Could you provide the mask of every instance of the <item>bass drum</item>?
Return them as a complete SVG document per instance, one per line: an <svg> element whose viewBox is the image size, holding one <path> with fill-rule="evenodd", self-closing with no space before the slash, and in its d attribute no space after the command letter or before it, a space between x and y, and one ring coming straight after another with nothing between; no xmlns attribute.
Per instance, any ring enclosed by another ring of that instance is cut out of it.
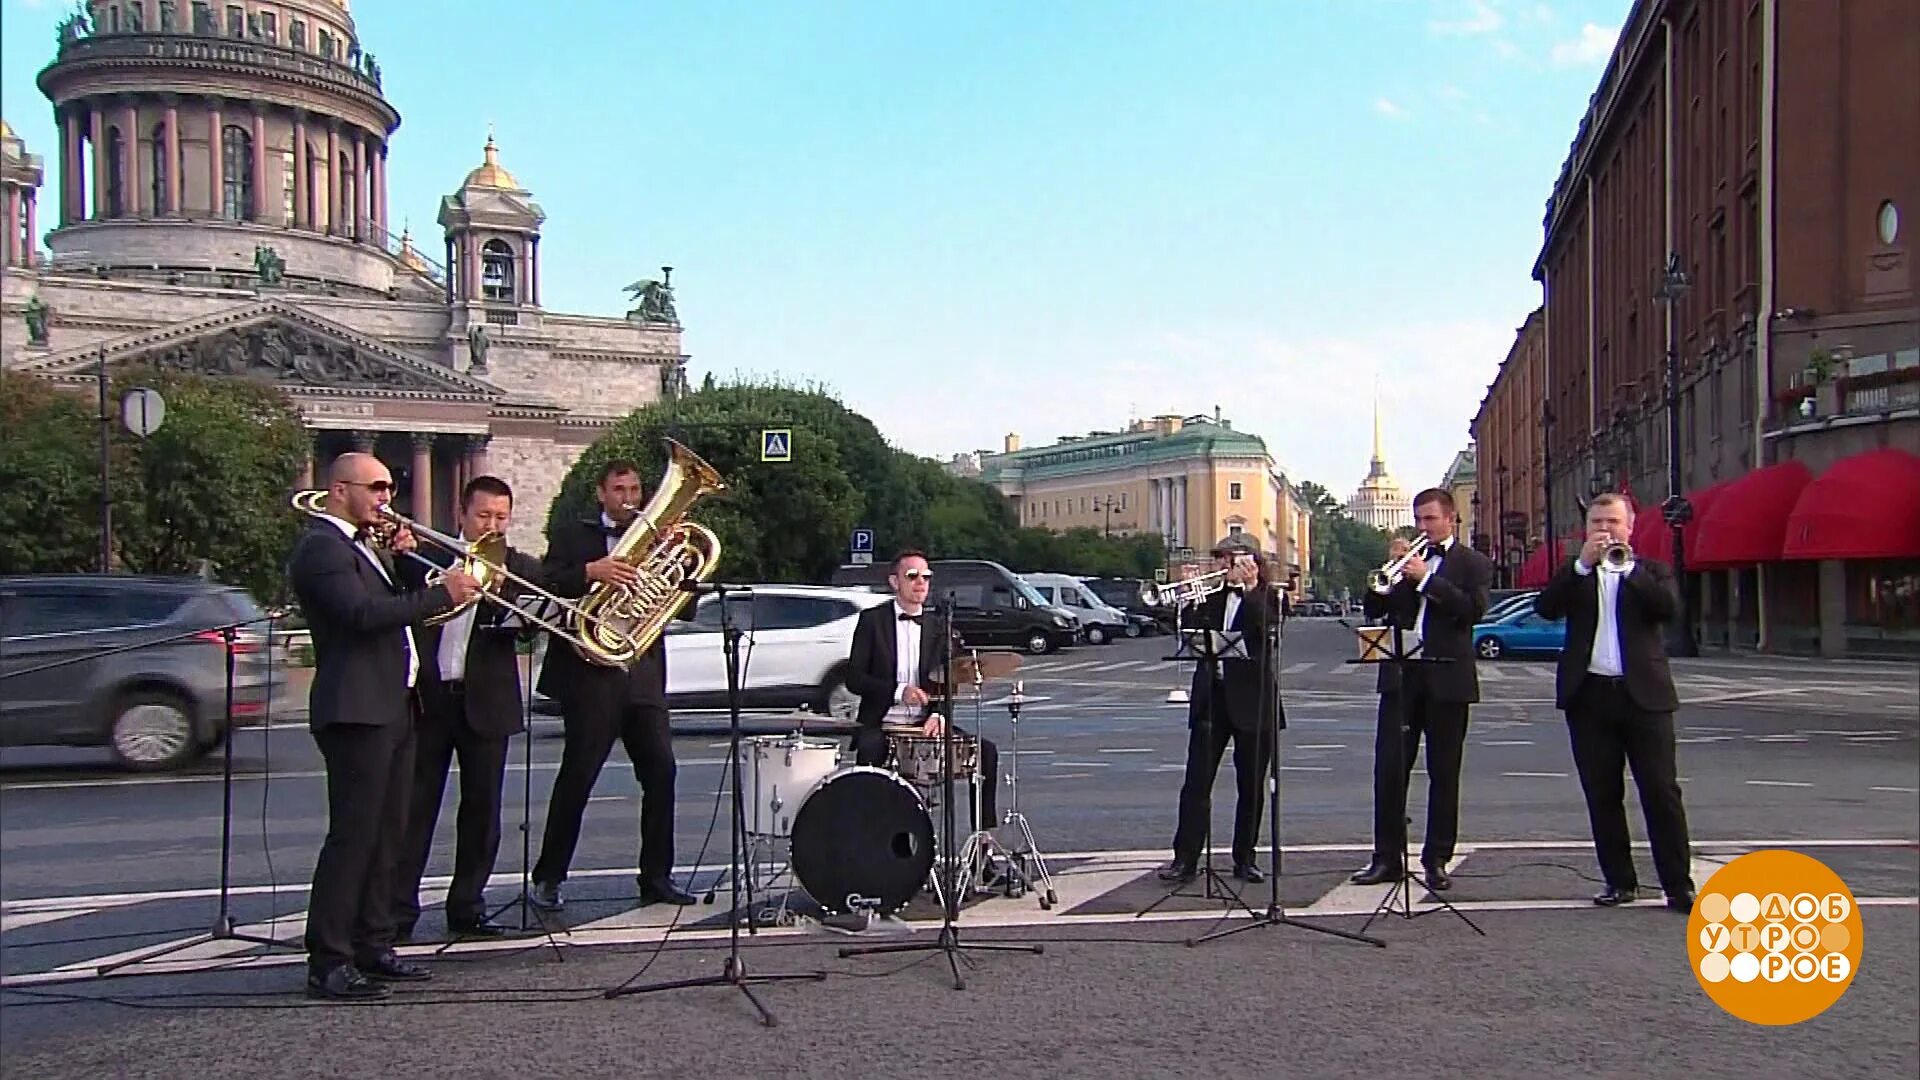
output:
<svg viewBox="0 0 1920 1080"><path fill-rule="evenodd" d="M935 860L935 834L931 816L911 785L886 769L855 765L837 771L819 781L806 796L793 820L790 842L793 876L813 900L830 913L848 914L867 909L888 915L905 906L928 882Z"/></svg>

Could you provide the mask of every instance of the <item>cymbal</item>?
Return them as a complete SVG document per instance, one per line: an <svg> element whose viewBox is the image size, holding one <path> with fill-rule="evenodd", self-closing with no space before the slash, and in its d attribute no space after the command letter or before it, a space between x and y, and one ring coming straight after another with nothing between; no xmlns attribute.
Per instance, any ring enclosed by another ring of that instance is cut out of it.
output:
<svg viewBox="0 0 1920 1080"><path fill-rule="evenodd" d="M1023 661L1021 656L1011 653L984 653L974 656L957 658L952 662L955 681L964 685L972 682L977 668L982 680L1007 678L1020 670Z"/></svg>

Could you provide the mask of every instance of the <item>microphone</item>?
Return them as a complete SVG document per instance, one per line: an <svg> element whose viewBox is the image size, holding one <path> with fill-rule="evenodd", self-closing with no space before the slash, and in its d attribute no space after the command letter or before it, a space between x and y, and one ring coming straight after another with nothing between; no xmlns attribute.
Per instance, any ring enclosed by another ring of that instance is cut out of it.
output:
<svg viewBox="0 0 1920 1080"><path fill-rule="evenodd" d="M679 591L697 594L711 594L730 593L748 594L754 591L750 586L706 582L689 578L679 582Z"/></svg>

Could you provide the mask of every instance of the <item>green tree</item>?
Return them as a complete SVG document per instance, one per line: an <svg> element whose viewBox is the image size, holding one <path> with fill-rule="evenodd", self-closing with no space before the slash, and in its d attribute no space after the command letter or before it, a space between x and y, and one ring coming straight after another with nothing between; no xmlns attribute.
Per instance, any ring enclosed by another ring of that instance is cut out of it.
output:
<svg viewBox="0 0 1920 1080"><path fill-rule="evenodd" d="M217 579L244 587L269 604L286 599L283 563L305 520L288 508L287 497L311 445L295 406L277 387L248 379L204 377L144 368L124 369L113 381L113 401L137 385L159 390L166 404L165 420L158 430L144 441L115 423L116 454L131 497L115 502L115 546L122 568L135 573L194 574L208 561Z"/></svg>
<svg viewBox="0 0 1920 1080"><path fill-rule="evenodd" d="M52 573L97 569L99 545L97 508L99 496L98 427L94 405L79 396L59 391L39 379L17 375L0 378L0 518L9 524L0 534L0 573Z"/></svg>
<svg viewBox="0 0 1920 1080"><path fill-rule="evenodd" d="M1326 488L1312 482L1303 482L1300 486L1301 495L1310 512L1312 520L1312 558L1316 595L1328 598L1337 597L1343 592L1356 596L1364 591L1367 573L1385 561L1388 533L1356 522Z"/></svg>

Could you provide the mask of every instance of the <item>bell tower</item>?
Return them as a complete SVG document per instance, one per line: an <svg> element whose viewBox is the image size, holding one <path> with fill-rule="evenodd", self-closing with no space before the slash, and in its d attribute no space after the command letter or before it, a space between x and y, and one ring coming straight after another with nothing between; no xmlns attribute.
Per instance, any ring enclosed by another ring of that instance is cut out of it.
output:
<svg viewBox="0 0 1920 1080"><path fill-rule="evenodd" d="M491 131L483 148L483 163L470 172L456 192L443 198L438 219L444 231L449 283L447 299L452 315L449 333L456 367L483 366L485 345L476 350L474 328L536 325L540 303L539 252L540 228L546 216L525 188L500 164L498 147ZM456 363L464 351L468 364Z"/></svg>

